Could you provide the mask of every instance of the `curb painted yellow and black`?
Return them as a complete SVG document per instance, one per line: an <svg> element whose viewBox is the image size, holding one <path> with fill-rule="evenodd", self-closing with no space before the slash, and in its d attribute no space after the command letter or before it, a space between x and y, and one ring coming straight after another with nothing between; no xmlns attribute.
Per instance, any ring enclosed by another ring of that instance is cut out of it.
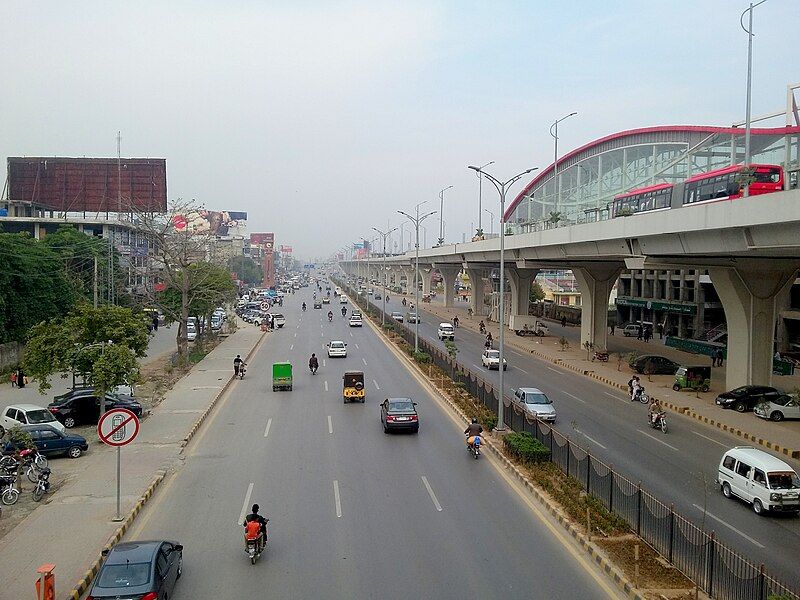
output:
<svg viewBox="0 0 800 600"><path fill-rule="evenodd" d="M592 559L597 566L632 600L646 600L645 596L639 592L617 567L606 558L596 545L589 541L583 533L578 530L551 500L539 492L535 484L530 481L519 468L498 449L495 441L486 437L486 445L503 464L511 472L570 535ZM470 419L464 414L460 407L448 397L426 377L423 371L413 360L398 349L385 333L381 332L378 326L369 319L368 324L382 337L390 348L405 361L407 367L417 372L421 379L422 383L456 413L463 422L469 423Z"/></svg>
<svg viewBox="0 0 800 600"><path fill-rule="evenodd" d="M700 414L690 408L659 399L661 405L673 412L687 416L705 424L716 427L731 434L769 449L794 459L800 459L800 449L789 448L747 432L739 428L716 420ZM516 343L512 338L508 343L517 349L531 354L540 359L557 365L601 382L613 388L627 392L628 387L600 374L590 369L585 369L546 354L535 349L531 349ZM475 331L472 327L468 328Z"/></svg>
<svg viewBox="0 0 800 600"><path fill-rule="evenodd" d="M80 600L81 596L85 593L102 566L104 559L103 552L111 549L119 542L130 527L146 503L152 496L155 490L166 476L166 470L159 470L146 490L128 514L121 525L115 532L85 575L81 578L69 594L68 600ZM235 380L232 375L222 388L217 393L210 404L192 427L189 433L181 442L181 452L196 433L213 408ZM246 363L258 349L266 337L263 333L247 355Z"/></svg>

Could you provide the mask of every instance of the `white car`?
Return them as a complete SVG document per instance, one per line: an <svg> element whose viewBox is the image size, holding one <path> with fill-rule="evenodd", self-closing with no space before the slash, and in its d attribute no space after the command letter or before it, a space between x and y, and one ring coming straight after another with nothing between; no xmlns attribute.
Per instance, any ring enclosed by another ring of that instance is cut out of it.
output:
<svg viewBox="0 0 800 600"><path fill-rule="evenodd" d="M452 324L443 322L439 324L437 334L440 340L444 341L446 339L453 341L454 339L454 328Z"/></svg>
<svg viewBox="0 0 800 600"><path fill-rule="evenodd" d="M500 354L499 350L490 349L486 349L482 355L482 363L485 368L490 369L499 369L499 362ZM503 371L507 370L507 362L505 358L503 358Z"/></svg>
<svg viewBox="0 0 800 600"><path fill-rule="evenodd" d="M402 313L398 311L395 311L391 313L391 317L395 320L399 322L403 322L404 321L404 317Z"/></svg>
<svg viewBox="0 0 800 600"><path fill-rule="evenodd" d="M347 297L343 294L341 294L340 297L340 302L341 304L345 304L348 302Z"/></svg>
<svg viewBox="0 0 800 600"><path fill-rule="evenodd" d="M352 315L349 320L349 326L352 327L362 327L363 325L362 319L360 315Z"/></svg>
<svg viewBox="0 0 800 600"><path fill-rule="evenodd" d="M406 317L406 321L409 323L416 323L421 322L419 318L418 313L414 311L411 311L407 313Z"/></svg>
<svg viewBox="0 0 800 600"><path fill-rule="evenodd" d="M776 398L759 402L754 408L754 414L759 417L772 420L777 422L786 419L800 419L800 399L795 395L781 395Z"/></svg>
<svg viewBox="0 0 800 600"><path fill-rule="evenodd" d="M65 428L48 409L32 404L16 404L4 408L0 417L0 438L7 431L18 425L31 425L46 424L51 426L64 434Z"/></svg>
<svg viewBox="0 0 800 600"><path fill-rule="evenodd" d="M332 358L337 357L345 358L347 355L347 344L342 341L332 341L327 344L327 349L328 357Z"/></svg>
<svg viewBox="0 0 800 600"><path fill-rule="evenodd" d="M280 314L274 314L272 317L273 327L282 328L285 324L285 319L284 315Z"/></svg>
<svg viewBox="0 0 800 600"><path fill-rule="evenodd" d="M194 321L189 321L186 325L186 333L188 341L194 341L197 336L197 329Z"/></svg>

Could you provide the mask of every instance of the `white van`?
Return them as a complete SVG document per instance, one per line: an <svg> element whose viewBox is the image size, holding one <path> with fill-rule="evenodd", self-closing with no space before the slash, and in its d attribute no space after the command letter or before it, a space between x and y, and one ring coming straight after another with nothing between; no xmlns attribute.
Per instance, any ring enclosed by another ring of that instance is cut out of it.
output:
<svg viewBox="0 0 800 600"><path fill-rule="evenodd" d="M454 328L452 324L445 322L439 324L437 334L440 340L444 340L447 339L453 341L454 339Z"/></svg>
<svg viewBox="0 0 800 600"><path fill-rule="evenodd" d="M735 496L752 504L754 511L761 516L767 511L800 513L800 480L796 472L785 462L764 451L750 447L741 446L733 448L724 454L719 464L717 481L725 498Z"/></svg>

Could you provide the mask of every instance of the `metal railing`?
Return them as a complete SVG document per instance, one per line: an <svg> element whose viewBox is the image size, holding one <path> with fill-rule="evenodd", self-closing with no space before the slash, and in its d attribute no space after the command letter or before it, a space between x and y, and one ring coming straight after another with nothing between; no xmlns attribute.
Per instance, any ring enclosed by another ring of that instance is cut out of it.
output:
<svg viewBox="0 0 800 600"><path fill-rule="evenodd" d="M541 421L526 411L509 396L504 396L504 424L515 432L529 432L550 449L552 462L565 473L577 480L586 492L600 501L608 511L623 519L638 536L710 596L722 600L800 600L799 591L769 576L764 565L751 562L716 539L714 532L705 531L674 510L673 506L661 501L637 483L619 473L550 425ZM496 415L498 411L498 392L491 383L458 362L426 339L419 338L419 349L430 356L432 363ZM358 296L355 290L343 282L338 282L366 313L380 316L381 309L372 306L366 297ZM415 334L411 328L390 319L394 331L413 347Z"/></svg>

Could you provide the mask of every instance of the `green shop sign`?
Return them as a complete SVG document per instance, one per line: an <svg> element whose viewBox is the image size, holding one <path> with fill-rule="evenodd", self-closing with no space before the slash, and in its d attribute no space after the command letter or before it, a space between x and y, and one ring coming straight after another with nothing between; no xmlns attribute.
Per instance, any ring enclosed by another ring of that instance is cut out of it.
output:
<svg viewBox="0 0 800 600"><path fill-rule="evenodd" d="M687 304L666 302L653 300L649 300L625 297L617 297L615 301L618 306L630 306L644 308L655 311L692 315L697 313L697 305L693 304Z"/></svg>

